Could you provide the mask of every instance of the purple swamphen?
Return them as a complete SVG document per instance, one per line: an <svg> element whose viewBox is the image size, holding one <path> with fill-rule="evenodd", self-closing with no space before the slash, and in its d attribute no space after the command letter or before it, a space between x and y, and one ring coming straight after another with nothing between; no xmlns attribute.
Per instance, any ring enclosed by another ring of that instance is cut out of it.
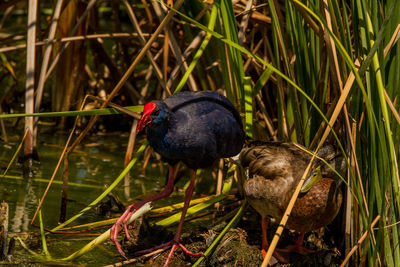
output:
<svg viewBox="0 0 400 267"><path fill-rule="evenodd" d="M193 191L197 168L209 168L219 159L233 156L239 153L243 145L245 136L239 113L228 99L219 93L210 91L200 92L181 92L171 96L163 101L153 101L146 104L137 126L137 133L146 130L148 140L151 147L162 156L163 161L169 162L170 167L168 181L165 189L153 196L130 206L111 228L111 239L115 244L120 254L125 256L118 241L118 235L119 225L123 226L127 238L130 239L126 224L131 215L145 203L158 200L171 194L174 186L174 169L176 164L181 161L193 170L190 183L185 193L185 200L181 218L174 239L167 243L146 251L150 251L168 246L172 246L165 265L169 264L175 249L179 246L186 254L199 257L203 253L193 253L187 250L180 242L181 230Z"/></svg>

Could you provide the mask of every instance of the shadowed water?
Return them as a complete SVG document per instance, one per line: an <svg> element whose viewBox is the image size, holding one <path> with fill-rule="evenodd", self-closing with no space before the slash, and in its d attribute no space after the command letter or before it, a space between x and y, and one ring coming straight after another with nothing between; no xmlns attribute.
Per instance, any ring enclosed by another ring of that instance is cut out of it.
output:
<svg viewBox="0 0 400 267"><path fill-rule="evenodd" d="M68 219L84 208L101 194L104 190L106 185L110 185L118 176L122 172L125 153L129 136L125 133L114 133L105 135L94 135L86 137L71 155L69 164L70 182L68 192L68 198L73 201L68 202L66 219ZM39 133L38 150L40 162L34 162L34 176L32 180L22 180L22 164L15 162L8 171L6 177L0 177L0 200L9 203L9 233L13 235L19 233L38 232L39 221L36 219L34 228L30 223L34 213L56 166L68 136L66 132L44 132ZM142 158L131 171L131 183L128 196L123 181L111 192L126 203L127 199L145 194L163 187L167 167L158 165L150 166L146 169L145 175L139 175L142 165ZM42 211L44 226L47 230L57 226L60 214L63 164L61 166L45 200ZM50 234L48 244L51 255L55 258L62 258L68 256L91 240L95 236L87 236L85 241L75 241L71 239ZM8 144L0 142L0 174L3 174L8 164L16 150L22 137L22 131L16 131L8 130ZM74 262L98 265L112 263L120 260L116 251L108 241L106 245L110 255L101 250L96 249ZM71 226L98 221L106 219L93 208L74 222ZM14 259L18 257L18 262L36 262L21 246L17 241ZM40 245L34 251L40 254L41 250ZM102 202L108 201L106 197Z"/></svg>

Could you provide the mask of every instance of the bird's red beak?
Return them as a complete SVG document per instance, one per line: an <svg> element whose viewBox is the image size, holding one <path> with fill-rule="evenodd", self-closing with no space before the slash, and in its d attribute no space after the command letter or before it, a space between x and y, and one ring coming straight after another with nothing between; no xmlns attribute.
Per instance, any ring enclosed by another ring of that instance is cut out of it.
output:
<svg viewBox="0 0 400 267"><path fill-rule="evenodd" d="M137 125L136 132L138 133L142 131L145 127L151 124L152 120L150 115L154 110L157 104L150 102L146 104L145 105L141 117Z"/></svg>

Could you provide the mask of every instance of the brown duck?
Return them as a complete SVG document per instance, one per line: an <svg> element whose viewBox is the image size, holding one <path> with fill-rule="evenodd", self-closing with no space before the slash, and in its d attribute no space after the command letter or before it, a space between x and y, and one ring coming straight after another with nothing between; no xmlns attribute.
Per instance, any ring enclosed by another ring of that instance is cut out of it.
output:
<svg viewBox="0 0 400 267"><path fill-rule="evenodd" d="M269 216L280 220L312 156L297 145L290 143L251 141L246 144L240 154L240 163L245 168L247 178L243 183L243 191L250 204L262 217L263 240L262 244L263 258L268 247L266 238L267 218ZM341 180L329 166L315 158L312 170L304 184L302 191L297 199L287 223L286 227L300 232L299 238L295 245L288 247L289 250L302 253L311 251L302 246L304 233L327 225L336 217L342 202L342 193L339 185ZM333 147L328 145L321 148L316 155L325 160L342 175L345 169L345 164L343 158L335 154Z"/></svg>

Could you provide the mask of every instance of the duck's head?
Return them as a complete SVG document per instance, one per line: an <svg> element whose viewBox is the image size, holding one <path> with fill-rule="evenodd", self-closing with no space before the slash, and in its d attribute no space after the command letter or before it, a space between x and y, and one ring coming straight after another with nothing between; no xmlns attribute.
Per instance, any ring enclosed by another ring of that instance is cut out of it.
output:
<svg viewBox="0 0 400 267"><path fill-rule="evenodd" d="M161 123L168 120L168 115L167 106L164 104L159 102L153 101L155 102L149 102L145 104L141 117L137 125L136 132L138 133L142 131L148 127L152 125L160 124Z"/></svg>
<svg viewBox="0 0 400 267"><path fill-rule="evenodd" d="M314 168L313 169L310 174L306 179L301 189L301 193L305 193L309 191L312 187L322 179L321 167L319 166L318 166Z"/></svg>

